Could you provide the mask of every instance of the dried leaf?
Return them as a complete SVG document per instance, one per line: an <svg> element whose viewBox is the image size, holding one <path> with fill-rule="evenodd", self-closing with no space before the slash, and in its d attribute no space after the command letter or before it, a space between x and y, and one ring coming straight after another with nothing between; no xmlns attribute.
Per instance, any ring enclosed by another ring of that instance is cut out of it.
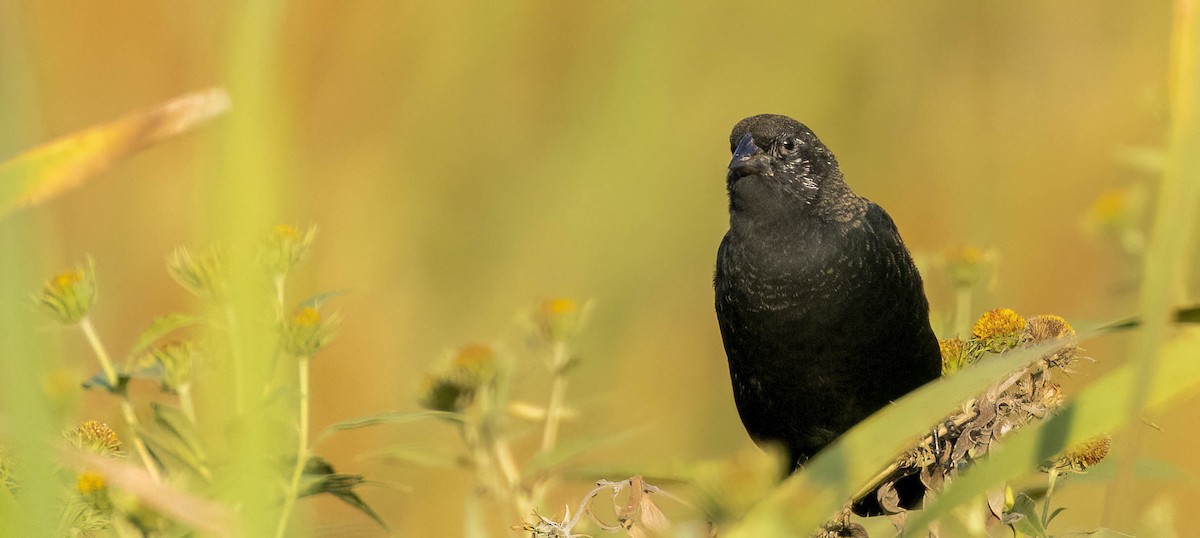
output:
<svg viewBox="0 0 1200 538"><path fill-rule="evenodd" d="M79 186L89 178L142 149L187 131L227 110L230 103L228 94L222 89L214 88L181 96L149 109L135 112L117 120L70 134L38 146L0 164L0 218L20 207L38 204Z"/></svg>
<svg viewBox="0 0 1200 538"><path fill-rule="evenodd" d="M893 514L902 512L906 510L900 506L900 498L895 486L895 481L891 481L881 485L877 492L877 498L881 506L888 514Z"/></svg>

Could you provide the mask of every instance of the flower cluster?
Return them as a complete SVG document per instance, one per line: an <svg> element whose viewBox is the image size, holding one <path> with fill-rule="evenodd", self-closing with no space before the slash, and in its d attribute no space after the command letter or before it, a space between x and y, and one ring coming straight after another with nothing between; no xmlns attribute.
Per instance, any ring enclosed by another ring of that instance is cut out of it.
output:
<svg viewBox="0 0 1200 538"><path fill-rule="evenodd" d="M880 503L885 509L899 512L900 508L887 502L884 495L902 478L917 474L929 490L937 491L943 483L957 475L959 469L984 456L1007 434L1033 421L1045 418L1061 407L1063 400L1062 388L1051 380L1053 371L1066 371L1079 356L1074 329L1061 316L1039 315L1027 319L1011 309L999 308L986 312L974 322L970 339L948 338L940 342L944 376L983 360L990 354L1011 350L1037 348L1042 354L1040 360L994 384L958 412L946 418L936 434L928 435L898 459L893 466L894 470L878 489ZM1085 469L1107 453L1107 443L1101 449L1099 444L1071 452L1053 466L1074 469ZM1003 517L1003 513L992 513L997 518Z"/></svg>

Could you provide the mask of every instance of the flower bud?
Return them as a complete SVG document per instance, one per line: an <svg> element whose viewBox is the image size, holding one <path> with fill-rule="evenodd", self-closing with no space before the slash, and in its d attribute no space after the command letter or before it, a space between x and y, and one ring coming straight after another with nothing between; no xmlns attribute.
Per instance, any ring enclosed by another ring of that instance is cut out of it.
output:
<svg viewBox="0 0 1200 538"><path fill-rule="evenodd" d="M94 262L89 258L85 267L80 266L57 275L44 284L41 293L35 295L34 300L45 311L63 323L75 323L85 317L95 302L97 293Z"/></svg>

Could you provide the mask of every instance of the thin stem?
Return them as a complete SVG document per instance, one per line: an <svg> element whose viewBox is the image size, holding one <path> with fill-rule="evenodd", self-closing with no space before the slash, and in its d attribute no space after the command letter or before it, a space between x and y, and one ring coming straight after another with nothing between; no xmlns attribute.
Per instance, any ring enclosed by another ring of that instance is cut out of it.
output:
<svg viewBox="0 0 1200 538"><path fill-rule="evenodd" d="M309 356L298 357L299 413L299 427L296 463L293 469L290 484L285 496L284 505L277 527L276 538L282 538L285 532L299 492L299 487L308 454L309 400Z"/></svg>
<svg viewBox="0 0 1200 538"><path fill-rule="evenodd" d="M522 517L532 511L534 507L529 495L521 488L519 471L507 442L496 440L492 441L496 461L504 477L518 513Z"/></svg>
<svg viewBox="0 0 1200 538"><path fill-rule="evenodd" d="M552 365L554 377L552 384L550 398L546 411L546 418L541 447L541 452L549 452L555 448L564 403L567 381L563 371L567 361L568 351L565 342L554 342Z"/></svg>
<svg viewBox="0 0 1200 538"><path fill-rule="evenodd" d="M242 362L239 350L239 332L236 313L232 304L226 304L225 309L227 328L227 333L230 340L230 354L233 390L235 397L235 410L239 416L243 414L245 409L244 398L242 388L243 380Z"/></svg>
<svg viewBox="0 0 1200 538"><path fill-rule="evenodd" d="M122 415L131 432L135 449L155 484L161 482L161 478L157 465L152 458L141 435L141 428L134 409L124 390L119 388L120 379L105 348L88 316L84 316L79 325L97 357L109 385L119 398Z"/></svg>
<svg viewBox="0 0 1200 538"><path fill-rule="evenodd" d="M1048 486L1044 498L1042 518L1042 528L1046 529L1049 524L1051 498L1054 490L1058 473L1057 469L1051 469L1048 474Z"/></svg>
<svg viewBox="0 0 1200 538"><path fill-rule="evenodd" d="M285 300L285 285L286 273L280 273L275 275L273 280L276 294L276 308L277 320L282 320L284 316Z"/></svg>
<svg viewBox="0 0 1200 538"><path fill-rule="evenodd" d="M120 399L120 405L123 417L131 430L135 449L154 482L157 483L161 482L161 477L156 464L150 455L140 433L141 428L133 407L128 398L122 395Z"/></svg>
<svg viewBox="0 0 1200 538"><path fill-rule="evenodd" d="M89 317L85 315L80 322L80 326L99 361L107 381L112 388L116 389L119 382L119 378L117 373Z"/></svg>

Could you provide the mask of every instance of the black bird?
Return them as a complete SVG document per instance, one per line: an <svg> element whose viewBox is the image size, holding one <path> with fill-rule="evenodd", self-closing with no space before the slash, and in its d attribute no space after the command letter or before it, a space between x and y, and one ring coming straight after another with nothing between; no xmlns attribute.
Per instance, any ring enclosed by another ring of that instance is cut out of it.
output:
<svg viewBox="0 0 1200 538"><path fill-rule="evenodd" d="M756 442L782 444L796 468L858 422L912 390L940 376L940 350L930 324L922 280L890 216L879 206L849 189L835 157L808 127L784 115L759 115L742 120L733 129L730 140L733 155L727 174L730 226L718 250L714 282L716 311L727 356L736 406L746 430ZM918 503L924 490L918 480L907 489L897 484L903 507ZM859 505L855 512L878 513L879 507Z"/></svg>

